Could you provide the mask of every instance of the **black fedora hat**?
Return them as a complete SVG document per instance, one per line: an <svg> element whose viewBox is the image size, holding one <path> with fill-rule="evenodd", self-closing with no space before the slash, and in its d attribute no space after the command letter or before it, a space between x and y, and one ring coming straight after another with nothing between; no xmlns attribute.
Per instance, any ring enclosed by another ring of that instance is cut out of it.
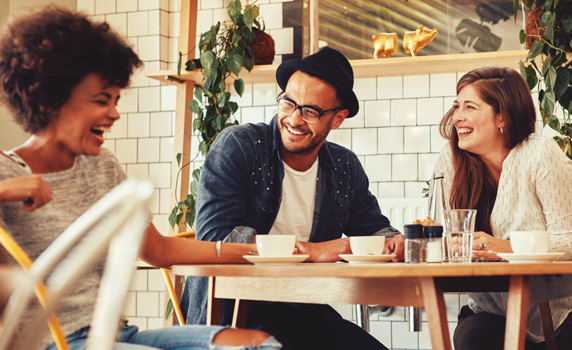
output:
<svg viewBox="0 0 572 350"><path fill-rule="evenodd" d="M291 75L297 71L301 71L317 77L327 82L336 88L343 100L344 108L349 110L348 118L355 116L359 109L359 102L353 90L354 79L353 70L348 60L338 51L329 47L324 47L316 53L301 59L294 59L283 62L278 68L276 72L276 78L279 86L284 91Z"/></svg>

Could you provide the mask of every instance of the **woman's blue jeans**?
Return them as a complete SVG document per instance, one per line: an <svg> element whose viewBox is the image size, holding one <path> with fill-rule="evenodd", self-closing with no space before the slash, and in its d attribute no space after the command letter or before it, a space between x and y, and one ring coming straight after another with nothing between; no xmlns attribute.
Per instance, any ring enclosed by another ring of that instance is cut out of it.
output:
<svg viewBox="0 0 572 350"><path fill-rule="evenodd" d="M129 326L121 330L118 335L118 340L113 350L155 350L159 349L166 350L276 350L282 347L280 343L272 336L267 339L259 346L225 346L213 344L212 341L219 332L228 327L218 326L187 325L185 326L175 326L158 329L139 332L137 327L133 326ZM71 350L84 350L89 327L85 327L73 333L66 337ZM45 350L57 350L56 346L53 344Z"/></svg>

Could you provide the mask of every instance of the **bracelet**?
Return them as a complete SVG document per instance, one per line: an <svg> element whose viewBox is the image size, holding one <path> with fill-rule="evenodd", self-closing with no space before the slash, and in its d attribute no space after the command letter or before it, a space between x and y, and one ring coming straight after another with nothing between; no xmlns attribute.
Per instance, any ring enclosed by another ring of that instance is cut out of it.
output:
<svg viewBox="0 0 572 350"><path fill-rule="evenodd" d="M221 258L221 251L222 245L222 241L217 241L215 246L216 252L216 254L217 258Z"/></svg>

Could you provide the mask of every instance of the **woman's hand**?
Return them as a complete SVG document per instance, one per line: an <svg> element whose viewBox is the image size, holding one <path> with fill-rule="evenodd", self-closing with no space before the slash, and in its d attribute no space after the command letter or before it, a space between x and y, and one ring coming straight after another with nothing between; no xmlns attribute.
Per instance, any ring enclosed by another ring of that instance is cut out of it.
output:
<svg viewBox="0 0 572 350"><path fill-rule="evenodd" d="M495 253L513 253L512 249L510 245L510 241L502 239L496 238L482 231L474 232L473 239L473 252L476 256L483 257L489 260L498 260L502 259Z"/></svg>
<svg viewBox="0 0 572 350"><path fill-rule="evenodd" d="M0 181L0 203L9 202L23 201L23 210L28 211L32 211L44 205L52 200L52 190L43 180L39 175L32 175L31 176L27 176Z"/></svg>
<svg viewBox="0 0 572 350"><path fill-rule="evenodd" d="M384 251L383 249L383 254L390 254L392 253L396 255L392 260L393 262L404 261L404 247L405 243L403 234L399 234L392 237L386 237Z"/></svg>
<svg viewBox="0 0 572 350"><path fill-rule="evenodd" d="M322 242L312 243L314 242L302 242L296 241L297 254L308 254L309 258L305 261L322 262L335 262L341 260L338 254L351 254L351 251L348 237L338 239Z"/></svg>

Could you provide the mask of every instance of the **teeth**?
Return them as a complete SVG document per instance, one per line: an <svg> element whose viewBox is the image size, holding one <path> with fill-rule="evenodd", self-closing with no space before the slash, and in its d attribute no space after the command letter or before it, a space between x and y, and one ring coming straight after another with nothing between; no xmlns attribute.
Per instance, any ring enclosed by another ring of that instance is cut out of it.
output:
<svg viewBox="0 0 572 350"><path fill-rule="evenodd" d="M459 134L470 133L472 132L472 129L468 128L459 128L457 129Z"/></svg>
<svg viewBox="0 0 572 350"><path fill-rule="evenodd" d="M95 126L93 127L92 128L92 129L97 130L102 132L106 132L110 131L111 127L109 126Z"/></svg>
<svg viewBox="0 0 572 350"><path fill-rule="evenodd" d="M304 133L297 131L289 127L288 128L289 132L293 133L291 134L299 135L303 135Z"/></svg>

